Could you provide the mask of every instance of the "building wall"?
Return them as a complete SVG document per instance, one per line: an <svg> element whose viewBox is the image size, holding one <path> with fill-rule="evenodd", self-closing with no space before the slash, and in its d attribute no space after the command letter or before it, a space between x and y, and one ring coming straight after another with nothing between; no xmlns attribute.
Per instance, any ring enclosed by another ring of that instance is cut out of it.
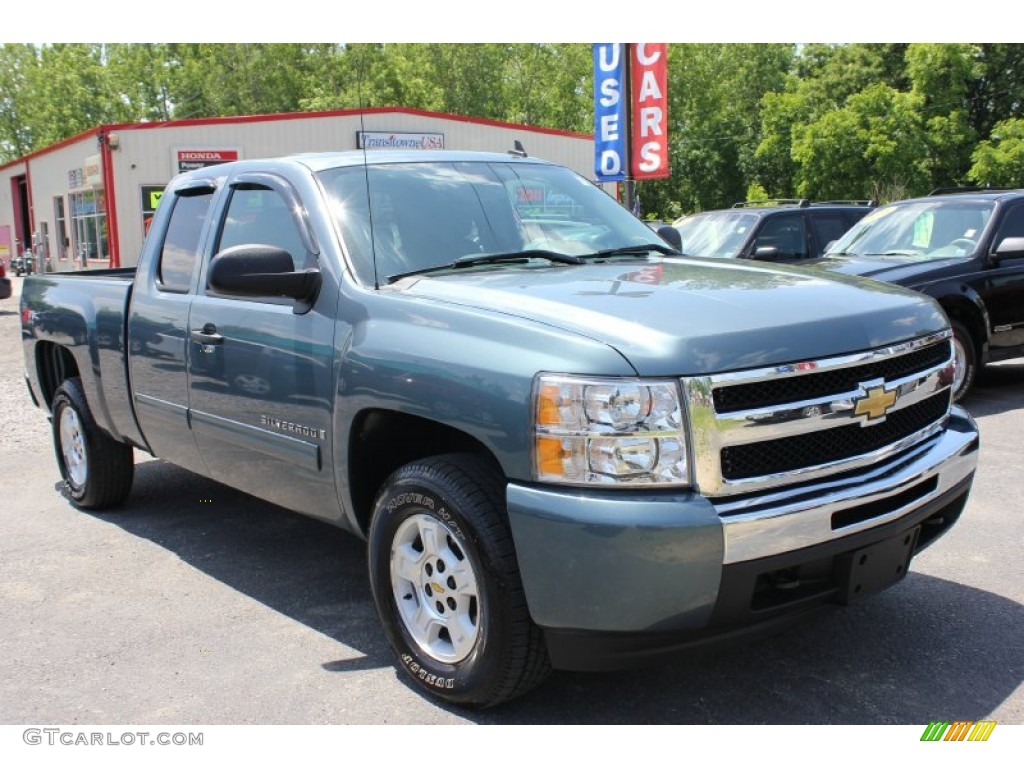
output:
<svg viewBox="0 0 1024 768"><path fill-rule="evenodd" d="M0 218L0 257L6 267L19 247L23 247L17 240L16 228L13 216L14 204L14 196L12 192L11 179L24 174L26 166L24 162L13 164L0 175Z"/></svg>
<svg viewBox="0 0 1024 768"><path fill-rule="evenodd" d="M72 253L61 263L55 227L55 198L60 198L64 207L65 217L69 217L69 193L92 190L100 181L99 177L86 181L83 171L87 158L98 158L99 150L95 135L89 134L59 145L18 162L10 164L0 169L0 227L9 226L12 242L17 226L16 202L12 190L12 180L21 175L26 176L30 212L31 230L24 234L18 248L23 251L32 244L33 234L46 233L46 239L38 244L36 251L49 259L54 269L62 271L76 268ZM107 266L106 262L95 261L91 266Z"/></svg>
<svg viewBox="0 0 1024 768"><path fill-rule="evenodd" d="M100 152L97 134L104 131L108 137L114 186L120 266L135 266L145 236L144 190L163 186L179 171L178 150L234 150L240 160L300 153L357 149L357 131L443 134L444 149L495 151L508 151L518 139L529 154L567 166L591 179L593 175L593 142L590 137L418 112L396 111L373 111L361 114L282 115L111 126L28 157L35 230L45 221L49 230L48 245L53 268L59 271L81 268L80 254L69 252L67 259L60 259L54 219L54 197L63 196L66 215L70 217L69 194L79 189L71 185L82 179L71 174ZM0 226L13 223L13 203L9 178L24 172L24 162L0 168ZM88 261L88 267L107 267L106 261Z"/></svg>
<svg viewBox="0 0 1024 768"><path fill-rule="evenodd" d="M55 208L55 198L61 198L66 220L70 222L70 195L76 192L85 192L102 187L99 177L86 181L83 171L87 158L96 158L100 152L95 136L90 135L33 158L28 163L34 232L38 233L45 229L47 234L44 252L48 255L53 268L58 271L82 268L83 264L76 256L70 243L63 255L57 238ZM88 266L105 267L108 263L94 259ZM1 211L5 215L9 215L10 207ZM69 240L72 234L68 231Z"/></svg>

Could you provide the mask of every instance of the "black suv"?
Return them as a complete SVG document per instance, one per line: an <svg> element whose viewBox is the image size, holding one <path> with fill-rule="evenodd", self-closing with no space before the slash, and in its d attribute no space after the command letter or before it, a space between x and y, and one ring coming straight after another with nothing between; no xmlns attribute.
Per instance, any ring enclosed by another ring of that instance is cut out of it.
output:
<svg viewBox="0 0 1024 768"><path fill-rule="evenodd" d="M695 213L676 220L670 227L657 230L661 236L688 256L752 259L777 262L796 262L821 256L828 245L840 237L872 208L871 201L839 201L813 202L806 200L774 200L754 203L737 203L733 208ZM678 243L671 230L678 234Z"/></svg>
<svg viewBox="0 0 1024 768"><path fill-rule="evenodd" d="M866 276L915 289L939 301L952 323L956 364L953 395L958 401L969 391L979 367L986 363L1024 355L1024 190L979 190L967 192L940 190L927 197L900 201L873 210L828 250L826 257L809 266L836 272Z"/></svg>

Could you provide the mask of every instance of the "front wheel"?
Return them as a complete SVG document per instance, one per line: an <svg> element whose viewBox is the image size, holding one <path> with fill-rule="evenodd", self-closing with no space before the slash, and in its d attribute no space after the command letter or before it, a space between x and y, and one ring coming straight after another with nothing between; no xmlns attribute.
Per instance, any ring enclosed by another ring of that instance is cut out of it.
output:
<svg viewBox="0 0 1024 768"><path fill-rule="evenodd" d="M476 456L457 454L422 459L402 467L389 478L376 500L369 536L370 579L377 610L401 667L418 688L452 703L478 707L492 706L526 693L544 680L550 668L541 633L529 617L503 501L504 479L493 465Z"/></svg>
<svg viewBox="0 0 1024 768"><path fill-rule="evenodd" d="M973 339L966 327L957 321L953 321L951 325L953 333L953 346L955 367L953 385L953 402L960 402L966 395L973 384L977 374L978 363L977 354Z"/></svg>
<svg viewBox="0 0 1024 768"><path fill-rule="evenodd" d="M131 490L134 471L134 454L131 446L112 439L97 426L85 398L80 379L73 378L65 381L56 391L52 407L52 430L57 461L67 494L73 503L80 508L98 510L116 506L122 503Z"/></svg>

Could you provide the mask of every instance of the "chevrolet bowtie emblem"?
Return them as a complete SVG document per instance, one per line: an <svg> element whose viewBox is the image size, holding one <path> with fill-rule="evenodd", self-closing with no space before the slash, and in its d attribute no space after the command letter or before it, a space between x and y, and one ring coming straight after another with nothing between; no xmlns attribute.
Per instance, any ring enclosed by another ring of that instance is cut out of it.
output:
<svg viewBox="0 0 1024 768"><path fill-rule="evenodd" d="M882 385L868 389L865 396L855 400L855 408L854 412L856 416L867 416L868 420L875 420L883 417L898 399L895 391L886 391Z"/></svg>

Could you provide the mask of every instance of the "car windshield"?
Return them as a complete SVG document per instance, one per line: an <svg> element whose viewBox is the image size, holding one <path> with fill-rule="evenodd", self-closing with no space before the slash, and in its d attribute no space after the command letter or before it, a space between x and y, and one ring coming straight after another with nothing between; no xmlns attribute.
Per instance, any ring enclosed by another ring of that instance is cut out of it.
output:
<svg viewBox="0 0 1024 768"><path fill-rule="evenodd" d="M722 211L693 214L676 221L673 225L679 232L682 240L682 252L690 256L725 258L733 258L738 255L757 223L759 217L753 213L738 211Z"/></svg>
<svg viewBox="0 0 1024 768"><path fill-rule="evenodd" d="M601 251L647 245L662 251L666 245L654 232L594 184L566 168L539 163L512 161L503 162L432 162L386 163L330 169L320 175L353 267L362 283L381 286L390 278L457 263L492 269L528 266L549 267L576 260L544 258L541 253L583 257ZM503 254L510 258L486 259L490 254Z"/></svg>
<svg viewBox="0 0 1024 768"><path fill-rule="evenodd" d="M934 199L895 204L877 209L866 216L829 249L828 255L903 256L924 259L964 258L973 254L982 233L992 215L994 203L983 200L964 200Z"/></svg>

